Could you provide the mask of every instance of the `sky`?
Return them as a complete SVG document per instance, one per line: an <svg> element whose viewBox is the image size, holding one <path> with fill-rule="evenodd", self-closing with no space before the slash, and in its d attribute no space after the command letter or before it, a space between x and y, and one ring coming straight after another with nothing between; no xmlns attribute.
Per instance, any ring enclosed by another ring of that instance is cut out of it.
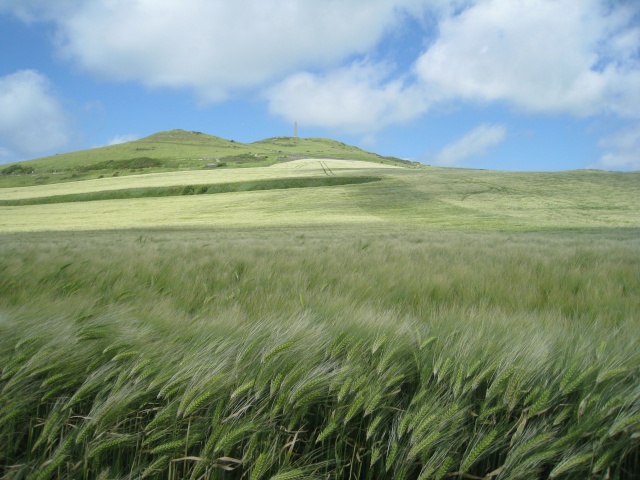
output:
<svg viewBox="0 0 640 480"><path fill-rule="evenodd" d="M627 171L640 169L640 0L0 0L0 164L135 140L160 131L181 128L247 143L271 137L293 135L296 121L300 137L328 137L382 154L439 166L529 171L548 171L590 168Z"/></svg>

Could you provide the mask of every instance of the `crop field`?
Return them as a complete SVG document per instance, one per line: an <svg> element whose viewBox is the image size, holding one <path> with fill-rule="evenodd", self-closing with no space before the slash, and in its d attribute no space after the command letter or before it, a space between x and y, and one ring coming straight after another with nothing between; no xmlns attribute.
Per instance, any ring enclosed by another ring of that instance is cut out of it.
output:
<svg viewBox="0 0 640 480"><path fill-rule="evenodd" d="M407 169L372 163L317 159L286 162L268 167L142 175L0 190L0 479L308 479L635 479L640 465L640 175L602 172L516 173L431 168ZM96 192L178 187L171 196L58 202L55 197ZM185 186L233 184L243 187L209 194L183 194ZM308 185L305 179L376 177L368 183ZM3 206L2 201L48 197L47 204ZM252 192L250 183L295 178L295 189L271 182Z"/></svg>
<svg viewBox="0 0 640 480"><path fill-rule="evenodd" d="M287 178L305 178L361 175L366 174L373 175L377 173L403 171L399 167L359 161L321 159L301 160L277 164L268 167L239 169L171 172L139 175L124 177L113 177L68 183L62 183L40 186L5 188L0 189L0 201L54 196L58 195L79 194L100 191L124 190L130 188L144 188L246 182Z"/></svg>

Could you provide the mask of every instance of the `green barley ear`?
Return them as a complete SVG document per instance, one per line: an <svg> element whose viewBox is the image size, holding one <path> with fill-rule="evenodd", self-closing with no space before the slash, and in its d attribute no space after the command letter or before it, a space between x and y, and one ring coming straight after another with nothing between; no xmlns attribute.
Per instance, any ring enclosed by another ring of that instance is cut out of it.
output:
<svg viewBox="0 0 640 480"><path fill-rule="evenodd" d="M174 401L159 409L156 414L154 418L147 423L144 428L144 432L150 432L159 426L163 424L167 424L173 422L173 417L177 417L178 404Z"/></svg>
<svg viewBox="0 0 640 480"><path fill-rule="evenodd" d="M377 409L383 398L383 395L380 391L375 394L370 396L370 398L367 403L364 412L364 416L368 416L373 413Z"/></svg>
<svg viewBox="0 0 640 480"><path fill-rule="evenodd" d="M452 467L454 463L454 459L451 457L447 457L440 468L438 469L433 478L437 480L441 480L448 472L451 467Z"/></svg>
<svg viewBox="0 0 640 480"><path fill-rule="evenodd" d="M169 463L170 459L170 455L163 455L152 462L143 472L141 478L146 478L153 475L157 475L158 471L165 469Z"/></svg>
<svg viewBox="0 0 640 480"><path fill-rule="evenodd" d="M467 456L463 458L459 470L462 472L466 472L477 459L481 457L483 453L485 453L497 435L499 430L492 430L478 442L474 448L469 452Z"/></svg>
<svg viewBox="0 0 640 480"><path fill-rule="evenodd" d="M623 417L616 421L610 428L608 432L608 436L612 437L625 430L631 427L635 427L640 426L640 412L633 415Z"/></svg>
<svg viewBox="0 0 640 480"><path fill-rule="evenodd" d="M391 444L388 452L385 467L386 473L394 467L396 459L399 453L399 449L398 442L395 442Z"/></svg>
<svg viewBox="0 0 640 480"><path fill-rule="evenodd" d="M574 360L570 366L566 370L560 381L560 389L564 394L566 391L568 386L573 383L577 376L580 366L577 360Z"/></svg>
<svg viewBox="0 0 640 480"><path fill-rule="evenodd" d="M554 427L561 424L571 417L573 413L573 408L570 404L569 406L565 406L556 417L553 423Z"/></svg>
<svg viewBox="0 0 640 480"><path fill-rule="evenodd" d="M336 336L334 341L329 345L328 350L329 356L336 357L340 356L347 347L352 340L346 333L342 332Z"/></svg>
<svg viewBox="0 0 640 480"><path fill-rule="evenodd" d="M549 406L549 401L551 397L551 392L550 388L543 388L543 390L539 393L534 402L529 409L528 415L530 418L540 414L547 410Z"/></svg>
<svg viewBox="0 0 640 480"><path fill-rule="evenodd" d="M301 480L305 478L308 478L304 471L298 468L291 470L287 470L283 472L275 474L270 480Z"/></svg>
<svg viewBox="0 0 640 480"><path fill-rule="evenodd" d="M184 439L180 439L168 442L167 442L156 447L149 452L154 455L161 455L176 452L180 450L184 447L185 443Z"/></svg>
<svg viewBox="0 0 640 480"><path fill-rule="evenodd" d="M263 451L258 457L253 467L250 475L248 480L260 480L266 473L270 467L272 463L272 455Z"/></svg>
<svg viewBox="0 0 640 480"><path fill-rule="evenodd" d="M32 478L35 480L46 480L50 478L66 458L74 440L73 436L69 435L62 442L51 457L42 465L44 467Z"/></svg>
<svg viewBox="0 0 640 480"><path fill-rule="evenodd" d="M251 436L252 432L256 431L256 426L254 422L250 421L241 424L229 431L223 433L220 438L217 447L216 445L216 450L223 453L235 444L240 441Z"/></svg>
<svg viewBox="0 0 640 480"><path fill-rule="evenodd" d="M586 453L575 455L564 460L557 465L551 472L549 478L555 478L562 474L572 470L576 467L584 464L591 461L593 457L592 452L586 452Z"/></svg>
<svg viewBox="0 0 640 480"><path fill-rule="evenodd" d="M624 366L622 367L612 368L605 371L601 371L598 375L596 379L597 384L604 382L614 377L621 376L626 374L630 371L628 367Z"/></svg>
<svg viewBox="0 0 640 480"><path fill-rule="evenodd" d="M618 453L619 455L618 449L613 448L603 454L595 461L593 465L592 472L594 475L599 473L612 464L613 460Z"/></svg>
<svg viewBox="0 0 640 480"><path fill-rule="evenodd" d="M382 334L377 337L374 341L371 348L371 354L375 354L378 349L384 344L387 339L387 335L386 334Z"/></svg>
<svg viewBox="0 0 640 480"><path fill-rule="evenodd" d="M322 442L326 437L333 433L341 422L334 419L320 432L316 439L316 443Z"/></svg>
<svg viewBox="0 0 640 480"><path fill-rule="evenodd" d="M573 379L562 386L561 387L563 394L568 395L576 390L583 381L587 378L592 375L597 371L598 367L595 365L591 365L583 370L580 374L576 375Z"/></svg>
<svg viewBox="0 0 640 480"><path fill-rule="evenodd" d="M460 365L455 368L455 373L452 391L454 398L457 398L460 394L462 389L464 378L464 365Z"/></svg>
<svg viewBox="0 0 640 480"><path fill-rule="evenodd" d="M63 427L66 417L58 409L54 409L50 414L46 421L45 421L43 429L33 446L32 453L36 451L41 444L46 441L50 444L54 436L58 434Z"/></svg>
<svg viewBox="0 0 640 480"><path fill-rule="evenodd" d="M248 381L241 385L237 388L231 393L230 398L233 399L242 396L253 388L255 381L254 379Z"/></svg>
<svg viewBox="0 0 640 480"><path fill-rule="evenodd" d="M372 437L373 437L375 433L377 433L378 428L382 422L385 418L385 416L381 414L380 414L371 422L367 428L366 435L366 439L368 440Z"/></svg>
<svg viewBox="0 0 640 480"><path fill-rule="evenodd" d="M4 428L6 424L7 424L24 413L24 407L19 404L8 404L0 410L0 429Z"/></svg>
<svg viewBox="0 0 640 480"><path fill-rule="evenodd" d="M182 413L182 417L188 417L201 407L204 403L214 397L218 393L214 391L207 391L202 394L198 397L194 399L187 405ZM182 412L178 411L178 416Z"/></svg>
<svg viewBox="0 0 640 480"><path fill-rule="evenodd" d="M358 395L354 400L351 405L345 416L345 423L350 421L363 407L367 399L364 395Z"/></svg>
<svg viewBox="0 0 640 480"><path fill-rule="evenodd" d="M348 377L344 382L340 388L340 389L337 396L337 402L341 402L349 392L353 381L352 377Z"/></svg>
<svg viewBox="0 0 640 480"><path fill-rule="evenodd" d="M279 354L287 350L297 343L293 340L289 340L282 343L282 344L278 345L267 352L263 356L260 363L266 363L273 358Z"/></svg>
<svg viewBox="0 0 640 480"><path fill-rule="evenodd" d="M40 387L40 388L44 389L57 382L62 379L64 379L69 375L65 372L61 373L60 373L49 376L43 381Z"/></svg>
<svg viewBox="0 0 640 480"><path fill-rule="evenodd" d="M133 444L135 440L135 436L131 435L125 435L115 438L107 439L106 441L100 442L92 447L88 454L88 458L94 458L98 457L101 453L105 451L116 447L120 447L124 445L129 445Z"/></svg>
<svg viewBox="0 0 640 480"><path fill-rule="evenodd" d="M418 442L411 448L408 454L408 458L411 459L415 458L419 455L425 453L442 435L440 431L433 431Z"/></svg>
<svg viewBox="0 0 640 480"><path fill-rule="evenodd" d="M381 457L382 452L380 447L376 446L371 449L371 454L370 465L373 467L378 461Z"/></svg>
<svg viewBox="0 0 640 480"><path fill-rule="evenodd" d="M111 471L109 467L105 468L104 468L96 478L96 480L109 480L112 476Z"/></svg>

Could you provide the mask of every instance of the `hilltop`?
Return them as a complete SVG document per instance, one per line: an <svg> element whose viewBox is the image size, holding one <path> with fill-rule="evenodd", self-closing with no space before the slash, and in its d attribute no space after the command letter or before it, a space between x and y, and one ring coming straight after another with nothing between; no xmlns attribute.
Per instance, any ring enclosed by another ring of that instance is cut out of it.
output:
<svg viewBox="0 0 640 480"><path fill-rule="evenodd" d="M120 144L38 158L6 165L0 171L0 187L36 185L131 174L226 167L265 166L280 162L304 158L321 158L350 159L399 165L405 165L414 163L392 157L384 157L341 142L323 138L274 137L246 144L199 132L176 129L157 133L141 139Z"/></svg>

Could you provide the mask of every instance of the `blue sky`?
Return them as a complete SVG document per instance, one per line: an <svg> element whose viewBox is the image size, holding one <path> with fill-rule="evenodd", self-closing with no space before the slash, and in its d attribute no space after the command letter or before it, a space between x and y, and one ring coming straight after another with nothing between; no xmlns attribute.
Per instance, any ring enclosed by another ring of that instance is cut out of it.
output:
<svg viewBox="0 0 640 480"><path fill-rule="evenodd" d="M0 164L121 142L176 128L198 131L242 142L293 134L293 122L298 120L300 137L331 137L379 153L435 165L512 170L559 170L589 168L612 170L640 170L640 2L634 0L55 0L0 0Z"/></svg>

